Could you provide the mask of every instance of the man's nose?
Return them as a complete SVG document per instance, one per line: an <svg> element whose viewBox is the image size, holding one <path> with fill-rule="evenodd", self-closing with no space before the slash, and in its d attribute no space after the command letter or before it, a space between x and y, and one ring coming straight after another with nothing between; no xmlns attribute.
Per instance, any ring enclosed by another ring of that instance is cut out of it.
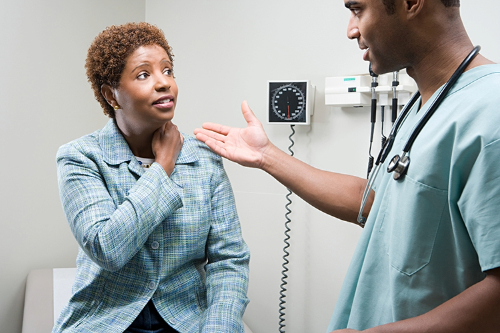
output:
<svg viewBox="0 0 500 333"><path fill-rule="evenodd" d="M347 31L347 37L350 39L356 39L360 37L360 34L359 29L355 21L355 20L354 16L351 16L349 20Z"/></svg>

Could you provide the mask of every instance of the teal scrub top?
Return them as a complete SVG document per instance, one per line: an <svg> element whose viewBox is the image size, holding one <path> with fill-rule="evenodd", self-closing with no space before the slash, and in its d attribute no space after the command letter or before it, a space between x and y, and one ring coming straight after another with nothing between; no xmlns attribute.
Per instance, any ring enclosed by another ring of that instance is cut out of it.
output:
<svg viewBox="0 0 500 333"><path fill-rule="evenodd" d="M419 110L420 102L416 103L398 133L393 147L375 182L375 200L348 271L327 332L337 329L350 328L360 330L424 314L483 279L486 271L500 266L500 64L476 67L464 73L418 136L409 154L411 161L407 175L397 182L386 171L389 160L396 154L400 154L415 125L427 110L437 93Z"/></svg>

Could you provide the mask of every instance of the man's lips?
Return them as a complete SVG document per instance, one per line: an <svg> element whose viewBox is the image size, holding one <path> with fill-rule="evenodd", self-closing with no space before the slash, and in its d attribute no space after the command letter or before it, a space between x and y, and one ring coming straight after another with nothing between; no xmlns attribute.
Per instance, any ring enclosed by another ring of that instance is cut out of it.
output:
<svg viewBox="0 0 500 333"><path fill-rule="evenodd" d="M363 55L363 60L365 61L369 61L369 54L368 56L369 52L369 48L366 48L366 50Z"/></svg>
<svg viewBox="0 0 500 333"><path fill-rule="evenodd" d="M365 50L364 54L363 55L363 60L368 61L369 61L368 59L369 47L367 46L362 42L358 42L359 47L361 50Z"/></svg>

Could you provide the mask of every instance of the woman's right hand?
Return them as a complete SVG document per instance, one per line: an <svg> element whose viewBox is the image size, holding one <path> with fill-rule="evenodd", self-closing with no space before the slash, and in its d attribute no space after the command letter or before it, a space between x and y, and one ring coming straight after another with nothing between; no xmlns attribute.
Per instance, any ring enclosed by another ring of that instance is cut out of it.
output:
<svg viewBox="0 0 500 333"><path fill-rule="evenodd" d="M155 156L155 162L159 163L164 169L168 176L170 176L174 169L176 161L182 147L184 139L178 130L177 126L170 121L168 121L165 125L160 128L154 133L152 143L152 149Z"/></svg>
<svg viewBox="0 0 500 333"><path fill-rule="evenodd" d="M249 107L246 101L243 101L241 107L243 115L248 125L246 128L234 128L212 123L204 123L202 129L195 129L194 133L197 139L203 142L219 155L244 166L259 168L263 166L264 155L268 148L272 146L261 124Z"/></svg>

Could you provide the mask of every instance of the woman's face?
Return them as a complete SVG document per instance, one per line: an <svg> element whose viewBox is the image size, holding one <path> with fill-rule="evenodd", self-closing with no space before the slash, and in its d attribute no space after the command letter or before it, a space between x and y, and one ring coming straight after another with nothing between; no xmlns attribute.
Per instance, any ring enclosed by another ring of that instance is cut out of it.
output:
<svg viewBox="0 0 500 333"><path fill-rule="evenodd" d="M158 45L140 46L128 57L120 79L118 88L114 89L114 96L120 108L116 113L117 121L122 131L140 132L144 130L155 130L162 126L173 118L177 99L178 89L173 74L171 62L166 51Z"/></svg>

